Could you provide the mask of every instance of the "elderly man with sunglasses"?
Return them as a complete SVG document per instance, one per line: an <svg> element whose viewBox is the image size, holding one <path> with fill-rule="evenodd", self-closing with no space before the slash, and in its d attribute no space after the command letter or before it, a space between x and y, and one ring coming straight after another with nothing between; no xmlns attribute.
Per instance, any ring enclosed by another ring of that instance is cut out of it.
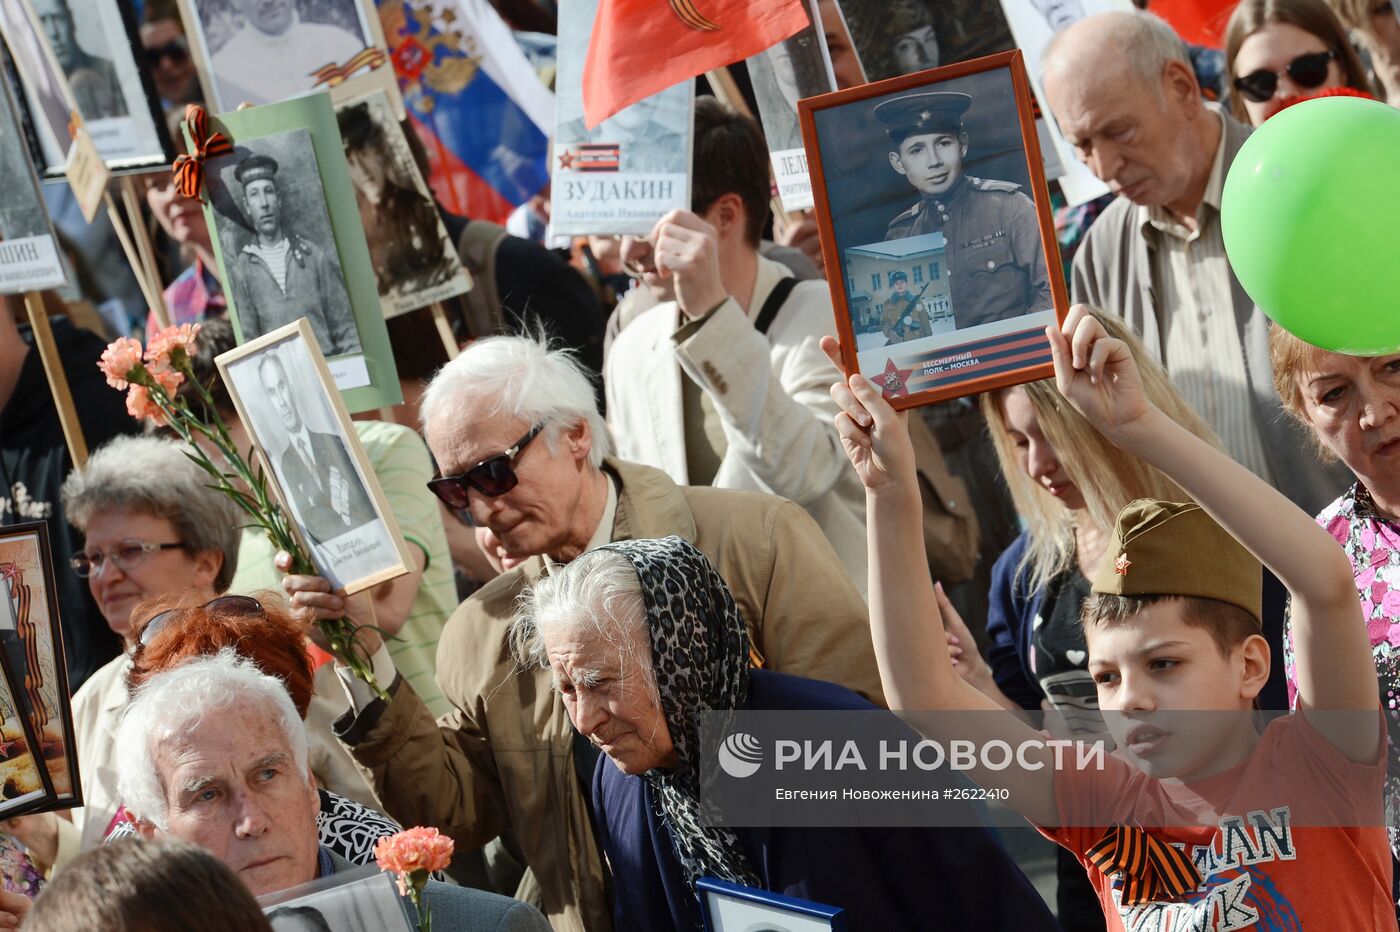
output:
<svg viewBox="0 0 1400 932"><path fill-rule="evenodd" d="M1127 319L1164 363L1176 386L1217 432L1230 455L1306 509L1316 513L1349 484L1343 470L1320 464L1294 421L1283 414L1273 383L1268 351L1268 320L1248 297L1229 266L1221 233L1220 204L1225 177L1251 129L1215 106L1204 103L1185 45L1166 23L1151 14L1137 11L1092 15L1057 33L1043 56L1042 79L1048 103L1066 138L1093 172L1119 196L1094 223L1073 260L1072 299L1100 307Z"/></svg>
<svg viewBox="0 0 1400 932"><path fill-rule="evenodd" d="M381 649L373 657L377 676L389 686L390 702L374 701L362 685L342 673L355 709L337 727L361 764L369 768L386 811L407 824L433 824L452 836L463 853L507 833L535 876L538 902L556 930L607 930L611 925L606 869L591 823L589 783L599 751L575 734L547 671L519 669L507 638L518 595L551 564L567 563L588 549L615 540L680 535L701 549L723 574L749 627L753 662L766 668L841 684L883 702L862 600L815 521L798 505L765 493L677 486L664 472L608 456L608 438L587 373L570 355L524 337L495 337L476 342L437 374L421 402L426 436L443 474L430 485L444 502L486 528L501 552L516 564L465 602L449 621L438 649L438 681L454 710L435 724ZM304 617L332 617L354 609L319 577L291 576L284 583Z"/></svg>

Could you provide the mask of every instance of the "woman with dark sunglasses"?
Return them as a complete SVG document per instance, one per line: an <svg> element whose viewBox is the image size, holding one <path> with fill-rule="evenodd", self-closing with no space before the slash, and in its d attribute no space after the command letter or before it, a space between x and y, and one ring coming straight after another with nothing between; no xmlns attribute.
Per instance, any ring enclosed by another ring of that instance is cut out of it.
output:
<svg viewBox="0 0 1400 932"><path fill-rule="evenodd" d="M1359 58L1348 39L1345 27L1324 0L1243 0L1233 11L1226 30L1225 48L1232 114L1256 127L1291 102L1343 87L1369 96L1371 88Z"/></svg>

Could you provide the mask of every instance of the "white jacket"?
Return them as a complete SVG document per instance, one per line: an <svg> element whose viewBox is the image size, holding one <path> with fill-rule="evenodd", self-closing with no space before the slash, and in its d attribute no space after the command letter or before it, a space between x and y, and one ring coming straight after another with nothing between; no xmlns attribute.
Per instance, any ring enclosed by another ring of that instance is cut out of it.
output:
<svg viewBox="0 0 1400 932"><path fill-rule="evenodd" d="M713 487L762 491L787 498L804 507L820 525L863 597L867 588L864 490L843 450L833 422L838 410L828 391L840 375L819 347L820 336L836 334L827 282L816 280L799 282L785 301L765 337L754 328L752 320L731 297L689 339L677 344L671 337L683 322L675 302L665 302L641 314L619 334L603 367L609 420L619 457L662 469L678 484L689 484L683 420L682 369L708 394L720 416L728 446L713 482ZM782 265L760 257L751 307L755 316L778 281L792 274Z"/></svg>

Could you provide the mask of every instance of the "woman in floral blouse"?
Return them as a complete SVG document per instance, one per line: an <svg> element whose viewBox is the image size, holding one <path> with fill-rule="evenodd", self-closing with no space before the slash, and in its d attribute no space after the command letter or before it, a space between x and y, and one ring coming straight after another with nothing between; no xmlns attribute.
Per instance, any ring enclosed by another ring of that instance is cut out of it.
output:
<svg viewBox="0 0 1400 932"><path fill-rule="evenodd" d="M1339 542L1351 560L1377 669L1382 706L1388 713L1391 739L1389 776L1387 780L1387 823L1400 826L1400 693L1400 354L1363 357L1325 351L1305 343L1280 328L1273 327L1270 345L1276 388L1288 411L1311 428L1322 456L1343 461L1358 481L1316 518ZM1285 663L1291 700L1297 693L1290 635L1285 637ZM1392 850L1400 856L1400 831L1391 828Z"/></svg>

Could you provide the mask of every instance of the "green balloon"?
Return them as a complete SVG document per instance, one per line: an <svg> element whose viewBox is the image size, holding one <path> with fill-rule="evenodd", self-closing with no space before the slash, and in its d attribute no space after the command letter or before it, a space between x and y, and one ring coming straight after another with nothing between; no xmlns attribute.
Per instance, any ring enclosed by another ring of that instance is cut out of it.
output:
<svg viewBox="0 0 1400 932"><path fill-rule="evenodd" d="M1337 352L1366 356L1400 351L1400 111L1374 100L1334 97L1303 102L1277 114L1253 132L1234 159L1223 189L1221 212L1222 231L1230 265L1248 294L1273 321L1309 344Z"/></svg>

